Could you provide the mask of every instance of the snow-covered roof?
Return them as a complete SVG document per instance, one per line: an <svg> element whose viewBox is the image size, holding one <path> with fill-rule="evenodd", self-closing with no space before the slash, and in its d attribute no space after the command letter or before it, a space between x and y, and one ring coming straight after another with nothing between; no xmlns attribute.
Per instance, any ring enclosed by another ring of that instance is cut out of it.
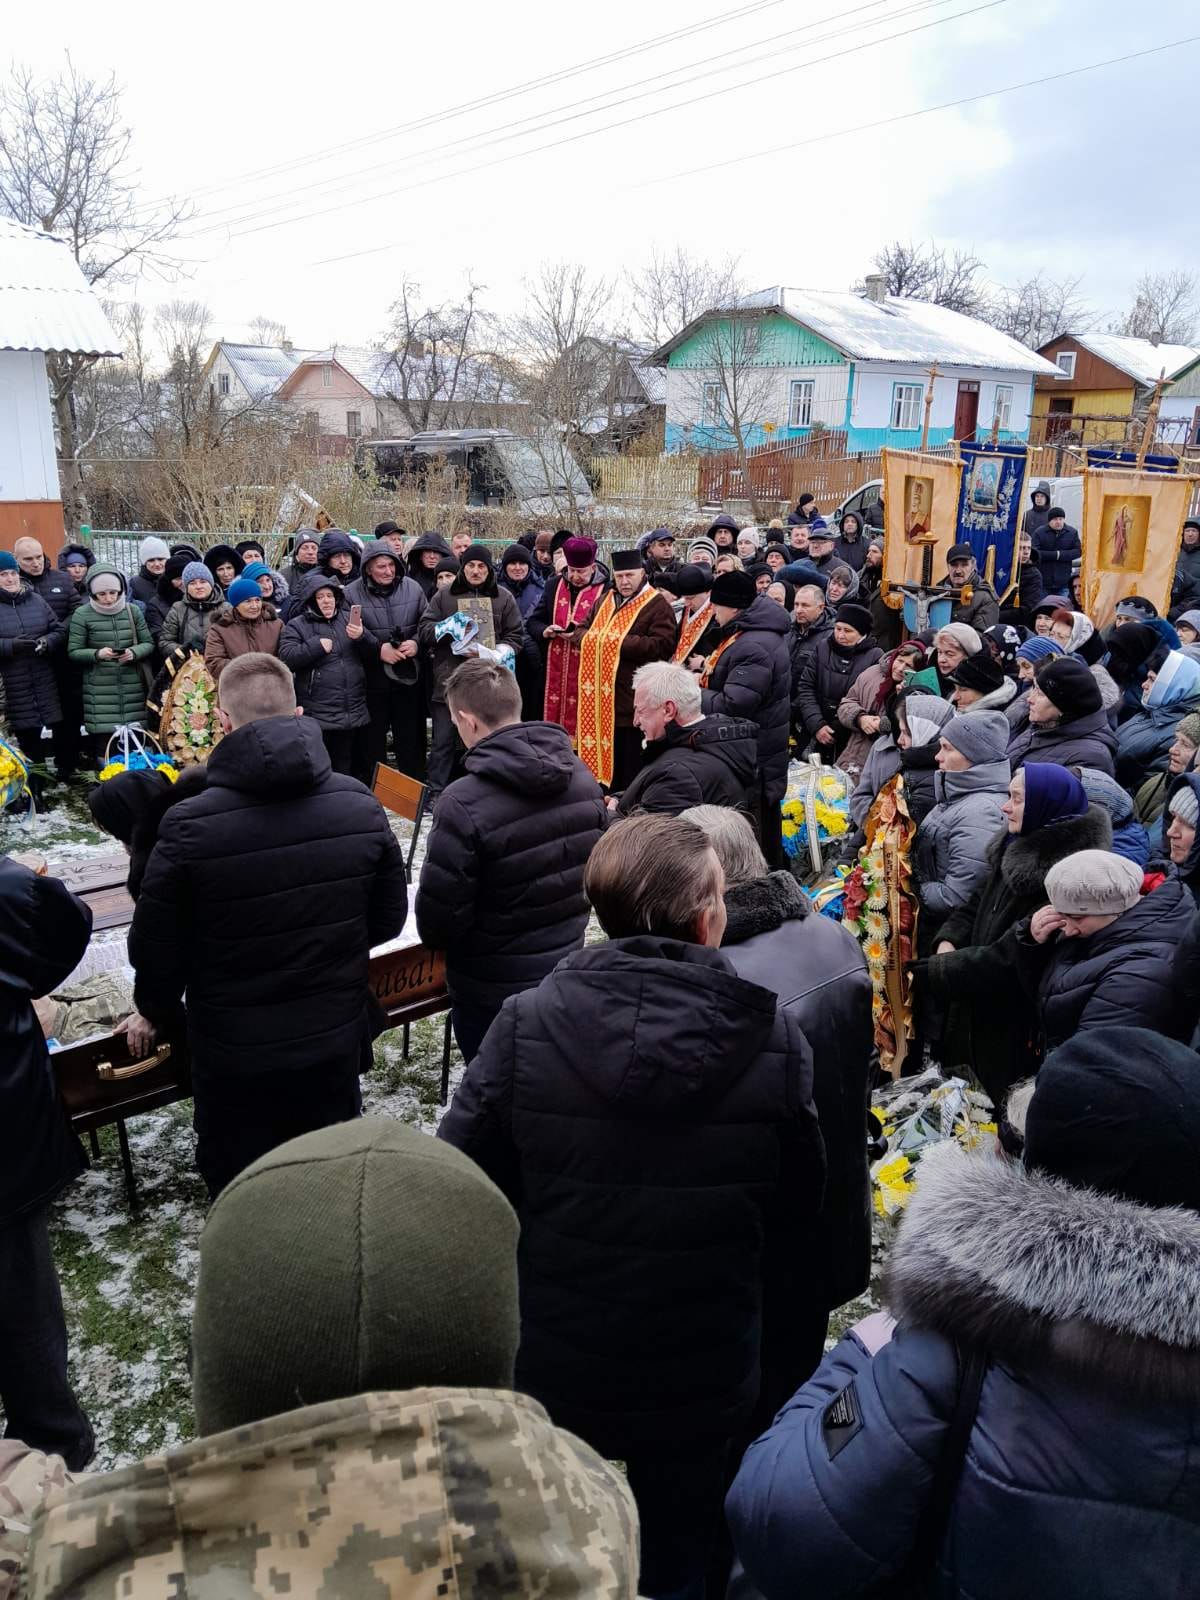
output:
<svg viewBox="0 0 1200 1600"><path fill-rule="evenodd" d="M219 347L229 361L239 380L253 399L259 401L274 393L302 361L312 357L317 352L287 347L229 343L222 341Z"/></svg>
<svg viewBox="0 0 1200 1600"><path fill-rule="evenodd" d="M1050 376L1058 369L1018 341L979 320L927 302L891 296L880 303L855 293L795 289L779 286L742 297L733 310L776 310L813 332L848 357L858 360L990 369ZM660 366L677 346L714 312L709 312L655 351L653 358Z"/></svg>
<svg viewBox="0 0 1200 1600"><path fill-rule="evenodd" d="M1070 336L1081 346L1097 357L1133 377L1138 384L1153 386L1164 371L1169 380L1200 356L1200 349L1182 344L1154 343L1147 339L1111 334L1087 332Z"/></svg>
<svg viewBox="0 0 1200 1600"><path fill-rule="evenodd" d="M103 356L121 356L121 346L107 319L102 304L85 277L67 244L35 229L7 219L0 219L0 349L54 352Z"/></svg>
<svg viewBox="0 0 1200 1600"><path fill-rule="evenodd" d="M647 403L653 405L665 405L667 397L667 385L666 372L661 366L653 365L647 360L631 360L630 365L644 391Z"/></svg>

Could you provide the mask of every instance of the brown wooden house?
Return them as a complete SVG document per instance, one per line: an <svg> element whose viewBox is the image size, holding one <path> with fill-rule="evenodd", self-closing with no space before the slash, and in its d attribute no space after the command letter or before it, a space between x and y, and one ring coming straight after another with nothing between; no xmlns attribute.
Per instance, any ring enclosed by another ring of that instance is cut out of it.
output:
<svg viewBox="0 0 1200 1600"><path fill-rule="evenodd" d="M1030 437L1031 444L1055 443L1068 438L1087 444L1124 441L1134 415L1142 409L1161 373L1169 378L1196 359L1200 352L1189 347L1112 334L1087 333L1064 335L1041 346L1038 353L1060 368L1061 378L1037 377Z"/></svg>

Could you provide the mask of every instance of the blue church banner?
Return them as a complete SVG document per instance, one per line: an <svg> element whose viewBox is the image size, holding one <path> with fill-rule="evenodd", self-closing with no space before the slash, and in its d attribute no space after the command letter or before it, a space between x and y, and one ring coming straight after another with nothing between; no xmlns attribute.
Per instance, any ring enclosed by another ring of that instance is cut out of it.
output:
<svg viewBox="0 0 1200 1600"><path fill-rule="evenodd" d="M992 585L1001 600L1015 581L1022 495L1027 459L1026 446L1018 443L961 443L959 447L963 464L957 519L956 541L971 544L981 574L986 575L989 549L995 549Z"/></svg>

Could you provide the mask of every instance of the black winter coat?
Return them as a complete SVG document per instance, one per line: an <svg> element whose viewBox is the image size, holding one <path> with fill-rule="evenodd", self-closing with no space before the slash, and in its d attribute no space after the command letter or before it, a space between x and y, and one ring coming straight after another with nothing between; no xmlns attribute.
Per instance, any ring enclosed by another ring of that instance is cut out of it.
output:
<svg viewBox="0 0 1200 1600"><path fill-rule="evenodd" d="M1102 707L1096 711L1049 727L1043 727L1027 722L1010 742L1008 753L1013 774L1027 762L1056 764L1094 768L1114 777L1117 739L1109 724L1107 714Z"/></svg>
<svg viewBox="0 0 1200 1600"><path fill-rule="evenodd" d="M23 574L24 579L50 607L58 621L66 623L81 601L81 596L68 575L44 562L42 574L35 578Z"/></svg>
<svg viewBox="0 0 1200 1600"><path fill-rule="evenodd" d="M808 1302L810 1265L794 1245L820 1206L825 1159L812 1098L812 1054L795 1016L777 1009L775 994L738 978L722 952L646 934L591 946L569 956L538 988L509 1000L461 1082L438 1135L471 1156L507 1194L520 1215L519 1270L522 1322L515 1386L544 1402L557 1422L616 1459L639 1447L685 1449L691 1442L724 1440L748 1419L759 1389L764 1287L785 1328Z"/></svg>
<svg viewBox="0 0 1200 1600"><path fill-rule="evenodd" d="M953 943L955 952L931 957L917 968L918 980L947 1007L940 1058L950 1071L966 1066L998 1107L1013 1084L1033 1074L1039 1062L1037 1005L1023 990L1003 935L1046 903L1045 875L1056 862L1082 849L1111 849L1112 829L1108 813L1098 807L1080 818L1050 823L1027 837L998 833L988 848L989 874L969 902L952 913L938 931L938 939Z"/></svg>
<svg viewBox="0 0 1200 1600"><path fill-rule="evenodd" d="M364 663L376 648L365 627L357 642L348 638L349 608L345 592L337 576L316 572L300 582L279 645L279 657L295 676L297 702L318 725L336 731L366 726L370 716L366 705ZM332 619L323 618L317 608L314 596L320 588L331 588L339 604ZM332 639L333 651L325 652L321 639Z"/></svg>
<svg viewBox="0 0 1200 1600"><path fill-rule="evenodd" d="M83 957L92 929L92 911L54 878L41 877L7 857L0 857L0 1226L45 1205L87 1166L79 1141L72 1132L58 1095L43 1033L32 1004L65 980Z"/></svg>
<svg viewBox="0 0 1200 1600"><path fill-rule="evenodd" d="M834 729L835 741L826 748L830 755L844 747L852 732L840 723L837 714L839 705L861 674L882 658L882 653L869 636L850 648L836 645L831 630L818 644L806 661L797 696L800 723L807 738L812 739L823 725Z"/></svg>
<svg viewBox="0 0 1200 1600"><path fill-rule="evenodd" d="M48 604L25 582L15 595L0 590L0 677L4 683L6 716L14 730L57 724L63 715L52 661L65 650L65 628Z"/></svg>
<svg viewBox="0 0 1200 1600"><path fill-rule="evenodd" d="M821 1215L812 1231L812 1292L829 1311L864 1291L869 1281L871 1254L870 1184L865 1133L874 1045L871 986L861 948L846 928L816 913L790 872L776 871L725 891L727 924L721 947L739 977L776 993L780 1007L796 1018L814 1053L813 1097L827 1154L827 1179ZM810 1375L806 1372L794 1376L795 1384Z"/></svg>
<svg viewBox="0 0 1200 1600"><path fill-rule="evenodd" d="M425 596L419 585L410 578L399 575L391 585L379 586L365 573L346 586L346 603L361 606L365 634L371 648L363 654L367 688L383 692L397 688L397 683L387 672L379 653L384 644L415 641L421 616L425 607ZM379 547L368 545L364 555L364 566L373 556L385 553ZM419 653L412 661L419 668Z"/></svg>
<svg viewBox="0 0 1200 1600"><path fill-rule="evenodd" d="M793 623L783 608L763 595L758 597L727 624L728 631L740 634L716 661L708 687L702 690L702 708L705 714L718 713L755 722L758 731L758 764L765 805L778 805L786 791L791 695L791 667L788 642Z"/></svg>
<svg viewBox="0 0 1200 1600"><path fill-rule="evenodd" d="M1057 532L1045 524L1030 531L1033 547L1038 554L1045 591L1050 594L1069 594L1072 563L1083 556L1079 532L1067 523Z"/></svg>
<svg viewBox="0 0 1200 1600"><path fill-rule="evenodd" d="M129 588L129 597L146 607L157 598L159 581L158 577L148 572L144 564L130 581Z"/></svg>
<svg viewBox="0 0 1200 1600"><path fill-rule="evenodd" d="M582 946L589 912L583 889L584 867L608 821L600 786L573 751L568 733L557 725L537 722L502 727L479 742L462 758L467 774L449 785L440 797L429 837L415 907L419 935L425 944L446 952L448 985L453 999L482 1008L499 1007L506 997L537 985L563 957Z"/></svg>
<svg viewBox="0 0 1200 1600"><path fill-rule="evenodd" d="M752 817L757 793L757 728L752 722L715 713L687 726L669 725L663 739L649 744L647 763L620 797L616 814L621 817L642 812L677 816L689 807L702 804L727 806Z"/></svg>
<svg viewBox="0 0 1200 1600"><path fill-rule="evenodd" d="M938 802L935 790L937 742L927 746L913 747L899 751L900 769L903 777L904 795L912 819L919 825Z"/></svg>
<svg viewBox="0 0 1200 1600"><path fill-rule="evenodd" d="M1086 1029L1119 1026L1146 1028L1173 1036L1179 1031L1180 1002L1172 981L1175 952L1190 930L1196 907L1189 889L1177 878L1164 882L1106 927L1089 937L1067 939L1054 934L1046 947L1035 944L1023 922L1011 935L1023 983L1037 998L1046 1052Z"/></svg>
<svg viewBox="0 0 1200 1600"><path fill-rule="evenodd" d="M291 1069L336 1075L360 1061L368 1042L368 957L371 948L400 934L408 909L403 858L382 807L355 778L333 773L315 720L291 716L253 721L225 737L209 756L204 791L166 811L142 883L128 940L137 1009L161 1027L171 1028L186 987L188 1035L195 1083Z"/></svg>
<svg viewBox="0 0 1200 1600"><path fill-rule="evenodd" d="M409 550L406 557L409 575L420 587L427 600L436 590L436 575L433 568L425 568L421 559L421 552L434 551L441 560L452 555L450 547L440 535L434 532L426 532L419 536Z"/></svg>
<svg viewBox="0 0 1200 1600"><path fill-rule="evenodd" d="M788 637L791 672L791 716L794 724L802 721L799 700L799 691L805 664L822 639L831 636L834 623L833 616L827 611L802 633L794 623Z"/></svg>

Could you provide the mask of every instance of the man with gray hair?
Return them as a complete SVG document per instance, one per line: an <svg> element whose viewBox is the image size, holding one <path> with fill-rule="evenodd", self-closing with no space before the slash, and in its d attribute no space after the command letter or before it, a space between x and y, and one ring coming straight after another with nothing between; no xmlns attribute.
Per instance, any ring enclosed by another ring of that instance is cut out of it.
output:
<svg viewBox="0 0 1200 1600"><path fill-rule="evenodd" d="M620 797L610 797L608 807L622 817L638 812L677 815L690 806L707 804L732 807L750 813L757 790L757 729L752 721L717 713L702 714L699 679L681 664L663 661L645 664L634 673L634 725L642 731L648 762Z"/></svg>
<svg viewBox="0 0 1200 1600"><path fill-rule="evenodd" d="M198 1168L213 1198L256 1157L305 1132L360 1115L359 1071L372 1059L367 967L370 949L400 934L408 911L403 858L382 807L357 779L333 772L316 722L299 714L291 674L277 658L255 653L232 660L220 675L218 712L225 736L208 757L206 788L167 811L147 865L128 940L136 1009L162 1032L178 1028L184 1008L191 1061Z"/></svg>

